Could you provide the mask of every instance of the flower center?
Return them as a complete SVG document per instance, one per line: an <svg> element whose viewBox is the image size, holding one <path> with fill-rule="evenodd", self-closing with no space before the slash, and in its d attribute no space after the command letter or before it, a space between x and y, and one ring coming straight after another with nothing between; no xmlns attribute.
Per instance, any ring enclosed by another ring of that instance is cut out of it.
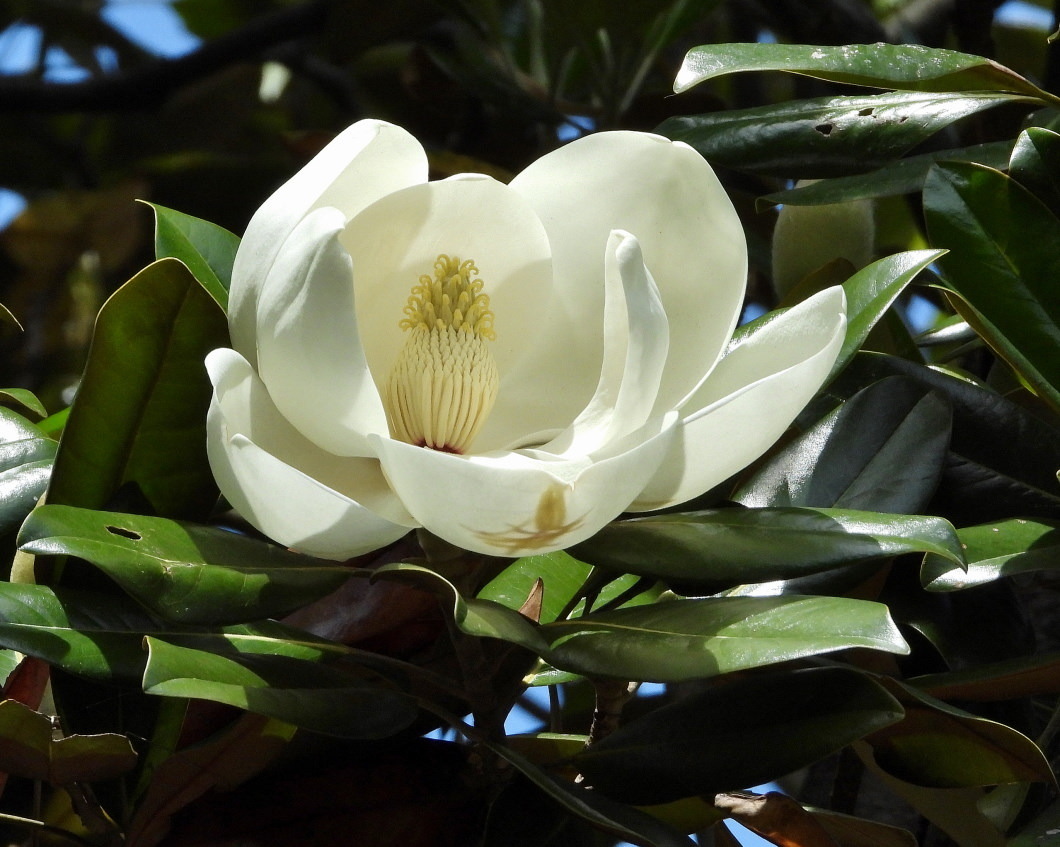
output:
<svg viewBox="0 0 1060 847"><path fill-rule="evenodd" d="M423 274L412 290L398 326L409 334L390 373L385 393L386 414L392 437L416 445L454 453L465 453L494 405L500 380L495 360L486 342L495 339L494 318L474 261L441 254L434 263L434 276Z"/></svg>

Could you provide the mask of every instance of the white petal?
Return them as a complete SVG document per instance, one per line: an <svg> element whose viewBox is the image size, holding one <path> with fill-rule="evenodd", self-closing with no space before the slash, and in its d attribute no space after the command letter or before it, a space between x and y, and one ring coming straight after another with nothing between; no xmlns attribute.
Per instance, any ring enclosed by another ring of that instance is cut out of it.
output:
<svg viewBox="0 0 1060 847"><path fill-rule="evenodd" d="M550 249L543 227L524 200L501 183L484 176L467 175L457 178L410 187L385 197L353 219L339 239L353 258L357 315L365 354L377 384L384 384L406 338L399 326L409 295L421 275L431 275L436 258L441 254L475 260L495 317L496 340L489 344L502 375L540 339L540 325L552 295ZM518 387L510 392L502 380L498 402L473 447L478 453L514 440L511 431L523 428ZM536 396L530 402L547 403L550 399Z"/></svg>
<svg viewBox="0 0 1060 847"><path fill-rule="evenodd" d="M248 225L234 263L229 302L229 323L234 347L252 363L257 363L254 341L256 304L260 287L286 238L300 220L314 208L330 205L338 207L349 218L380 197L405 186L426 181L427 175L427 157L418 141L401 128L378 121L360 121L342 132L259 208Z"/></svg>
<svg viewBox="0 0 1060 847"><path fill-rule="evenodd" d="M518 451L480 456L458 456L372 436L388 480L412 515L428 530L455 545L472 551L499 556L520 556L566 548L589 537L622 512L652 474L671 443L676 414L656 420L612 446L608 454L595 458L563 459Z"/></svg>
<svg viewBox="0 0 1060 847"><path fill-rule="evenodd" d="M646 265L657 284L670 325L671 341L669 359L654 412L674 408L696 387L724 349L738 318L746 283L746 244L738 216L711 168L694 149L653 135L631 132L605 132L584 137L541 158L513 180L511 187L526 197L542 219L552 244L554 271L559 297L545 324L539 358L524 363L512 381L549 380L554 401L537 422L540 429L573 419L591 396L602 358L601 327L592 317L604 314L600 259L611 230L626 230L640 241Z"/></svg>
<svg viewBox="0 0 1060 847"><path fill-rule="evenodd" d="M415 523L389 489L375 459L345 459L328 455L298 434L273 406L267 392L247 362L235 350L213 350L206 362L215 390L208 417L208 450L212 471L224 496L250 523L275 541L313 555L344 559L382 547L403 536Z"/></svg>
<svg viewBox="0 0 1060 847"><path fill-rule="evenodd" d="M699 495L751 463L774 444L827 378L844 340L846 323L844 290L834 286L787 311L727 352L709 379L685 405L677 439L658 472L630 508L634 511L645 511L680 503Z"/></svg>
<svg viewBox="0 0 1060 847"><path fill-rule="evenodd" d="M645 266L637 239L629 233L614 231L608 241L605 262L606 295L604 309L603 364L596 391L591 401L569 428L552 442L543 446L541 450L572 456L592 453L605 444L622 438L642 426L648 418L654 405L667 355L669 340L667 317L663 309L658 290Z"/></svg>
<svg viewBox="0 0 1060 847"><path fill-rule="evenodd" d="M258 370L280 412L303 434L329 453L344 456L370 456L365 437L368 432L388 433L385 412L362 349L355 312L351 258L336 238L346 224L342 213L331 207L312 211L292 232L262 286L257 311Z"/></svg>

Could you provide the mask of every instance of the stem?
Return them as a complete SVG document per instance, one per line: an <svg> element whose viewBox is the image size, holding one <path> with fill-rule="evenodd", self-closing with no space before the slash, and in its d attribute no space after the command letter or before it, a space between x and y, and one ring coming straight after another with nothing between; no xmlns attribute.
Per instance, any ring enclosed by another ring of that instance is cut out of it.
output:
<svg viewBox="0 0 1060 847"><path fill-rule="evenodd" d="M585 745L587 749L615 731L618 727L624 705L633 697L640 683L609 679L592 680L596 694L596 702L589 737Z"/></svg>

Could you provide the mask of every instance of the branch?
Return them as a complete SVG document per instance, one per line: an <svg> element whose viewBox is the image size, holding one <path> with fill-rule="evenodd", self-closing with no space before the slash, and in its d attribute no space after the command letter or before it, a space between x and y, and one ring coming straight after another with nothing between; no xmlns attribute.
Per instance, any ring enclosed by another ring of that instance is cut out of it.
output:
<svg viewBox="0 0 1060 847"><path fill-rule="evenodd" d="M39 80L15 79L0 80L0 111L44 112L132 110L153 108L183 86L243 60L254 59L269 49L322 29L327 19L329 0L312 0L303 4L254 19L243 27L208 41L195 51L177 59L159 59L143 66L77 83L52 83Z"/></svg>

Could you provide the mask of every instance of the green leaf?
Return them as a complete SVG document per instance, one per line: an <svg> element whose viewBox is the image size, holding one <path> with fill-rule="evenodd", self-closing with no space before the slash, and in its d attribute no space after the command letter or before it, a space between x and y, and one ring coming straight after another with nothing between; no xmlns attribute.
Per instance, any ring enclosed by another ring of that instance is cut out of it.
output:
<svg viewBox="0 0 1060 847"><path fill-rule="evenodd" d="M897 653L908 653L908 647L882 604L836 597L787 597L724 597L665 600L651 605L590 614L580 618L543 625L539 630L551 645L544 657L555 667L589 676L660 682L699 679L853 647L863 647Z"/></svg>
<svg viewBox="0 0 1060 847"><path fill-rule="evenodd" d="M332 591L352 576L350 567L293 553L266 542L220 529L156 518L45 504L34 511L19 532L20 549L38 555L70 555L85 559L101 569L133 597L164 620L190 624L224 624L280 616Z"/></svg>
<svg viewBox="0 0 1060 847"><path fill-rule="evenodd" d="M965 700L987 702L1033 696L1060 694L1060 653L1041 653L979 665L966 669L913 677L907 683L943 700Z"/></svg>
<svg viewBox="0 0 1060 847"><path fill-rule="evenodd" d="M1032 193L1056 215L1060 218L1060 134L1041 127L1030 127L1019 135L1014 146L1009 164L1009 175Z"/></svg>
<svg viewBox="0 0 1060 847"><path fill-rule="evenodd" d="M893 376L864 389L772 456L731 497L747 507L834 507L909 514L923 511L935 490L942 472L950 436L951 414L947 403L911 380Z"/></svg>
<svg viewBox="0 0 1060 847"><path fill-rule="evenodd" d="M417 717L415 701L403 692L332 666L310 662L292 656L263 653L226 655L178 646L149 636L145 640L149 653L143 679L143 690L154 695L212 700L329 735L357 739L376 739L388 737L408 727Z"/></svg>
<svg viewBox="0 0 1060 847"><path fill-rule="evenodd" d="M913 552L935 552L958 564L963 560L954 528L942 518L832 509L788 508L725 509L663 514L618 521L603 528L595 537L573 548L574 554L588 562L620 571L711 586L723 586L792 578L843 566L858 560L883 558Z"/></svg>
<svg viewBox="0 0 1060 847"><path fill-rule="evenodd" d="M573 760L595 789L622 801L642 804L659 803L694 795L711 795L765 782L809 764L903 717L902 707L883 687L864 674L841 668L818 668L771 672L738 679L697 692L624 725Z"/></svg>
<svg viewBox="0 0 1060 847"><path fill-rule="evenodd" d="M0 389L0 397L5 397L17 403L42 418L47 417L47 410L38 398L29 390L18 388L8 388L6 389Z"/></svg>
<svg viewBox="0 0 1060 847"><path fill-rule="evenodd" d="M490 749L514 767L547 795L571 813L587 821L596 828L640 847L690 847L694 842L647 814L580 786L557 778L545 772L508 746L488 744Z"/></svg>
<svg viewBox="0 0 1060 847"><path fill-rule="evenodd" d="M526 647L539 655L548 648L533 624L518 612L492 601L463 597L455 586L437 572L425 567L408 563L394 563L382 567L372 572L372 577L408 582L450 599L453 605L453 618L458 627L464 632L471 635L497 638Z"/></svg>
<svg viewBox="0 0 1060 847"><path fill-rule="evenodd" d="M1060 272L1060 220L1020 184L994 169L968 163L937 165L928 176L924 191L925 216L932 242L951 251L941 261L949 285L960 295L953 305L995 351L1032 385L1042 398L1060 412L1060 322L1060 295L1054 282Z"/></svg>
<svg viewBox="0 0 1060 847"><path fill-rule="evenodd" d="M230 232L214 224L153 203L146 203L155 211L155 250L157 259L171 257L182 261L222 309L227 312L228 298L233 262L240 239Z"/></svg>
<svg viewBox="0 0 1060 847"><path fill-rule="evenodd" d="M826 392L833 397L847 397L869 384L894 374L904 375L947 398L953 410L953 431L947 463L931 511L965 524L1029 515L1060 518L1060 488L1054 471L1060 467L1060 430L1012 401L973 383L927 367L890 356L862 352L830 385Z"/></svg>
<svg viewBox="0 0 1060 847"><path fill-rule="evenodd" d="M888 773L906 782L932 788L962 788L1032 781L1055 782L1048 759L1030 739L1008 726L970 714L892 679L886 678L881 680L906 710L903 719L864 739L871 745L875 762Z"/></svg>
<svg viewBox="0 0 1060 847"><path fill-rule="evenodd" d="M118 290L101 308L84 375L60 444L48 498L51 503L104 509L122 485L137 486L156 513L172 517L203 516L215 504L217 492L207 460L205 426L211 389L202 360L209 351L227 343L227 324L224 314L182 263L171 258L154 262Z"/></svg>
<svg viewBox="0 0 1060 847"><path fill-rule="evenodd" d="M831 373L833 377L848 363L868 337L869 333L906 287L918 274L943 255L944 251L932 250L920 250L895 254L879 260L862 269L842 284L847 298L848 327L843 345Z"/></svg>
<svg viewBox="0 0 1060 847"><path fill-rule="evenodd" d="M135 766L137 757L128 739L119 734L77 735L54 739L51 719L15 700L2 700L0 704L0 770L30 779L47 781L55 785L68 785L72 783L111 779L121 775Z"/></svg>
<svg viewBox="0 0 1060 847"><path fill-rule="evenodd" d="M57 444L39 428L9 409L0 408L0 535L17 527L36 504L48 485Z"/></svg>
<svg viewBox="0 0 1060 847"><path fill-rule="evenodd" d="M958 529L957 534L966 551L967 569L955 568L950 563L930 554L925 557L921 572L921 581L926 589L934 591L953 591L980 585L1007 576L1036 571L1060 569L1060 522L1015 518L976 526Z"/></svg>
<svg viewBox="0 0 1060 847"><path fill-rule="evenodd" d="M1051 839L1060 831L1060 800L1054 799L1044 811L1033 820L1021 828L1018 833L1006 842L1008 847L1042 847L1049 844Z"/></svg>
<svg viewBox="0 0 1060 847"><path fill-rule="evenodd" d="M933 92L1002 91L1021 93L1048 103L1058 103L1057 98L1037 87L1015 72L989 59L948 50L913 45L859 44L832 47L828 46L753 43L709 45L693 48L686 56L674 84L675 92L680 93L706 80L733 73L749 71L784 71L830 81L881 88Z"/></svg>
<svg viewBox="0 0 1060 847"><path fill-rule="evenodd" d="M686 142L714 164L789 178L839 177L873 170L894 161L951 123L992 107L1014 102L1028 102L1025 98L999 93L963 94L916 92L898 92L883 94L817 98L743 109L667 118L655 131L674 140Z"/></svg>
<svg viewBox="0 0 1060 847"><path fill-rule="evenodd" d="M1013 148L1012 141L998 141L960 148L937 151L906 157L871 172L822 180L806 185L766 195L756 202L757 207L766 204L811 205L832 204L864 199L873 199L920 192L932 165L940 161L971 161L997 168L1006 168Z"/></svg>

